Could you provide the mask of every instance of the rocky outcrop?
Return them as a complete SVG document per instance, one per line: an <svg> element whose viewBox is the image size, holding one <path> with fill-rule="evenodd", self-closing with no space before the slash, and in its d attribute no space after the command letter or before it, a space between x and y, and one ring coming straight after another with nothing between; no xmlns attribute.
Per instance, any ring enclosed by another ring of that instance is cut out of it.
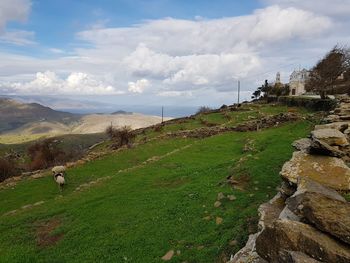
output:
<svg viewBox="0 0 350 263"><path fill-rule="evenodd" d="M338 120L350 120L350 99L346 99L333 113L324 120L331 123L316 126L310 137L295 141L293 145L298 151L293 153L291 160L285 163L280 173L283 179L279 192L270 202L263 204L259 207L260 218L259 223L259 232L251 236L247 245L229 262L259 262L286 263L304 263L326 262L335 263L350 262L350 205L339 192L350 191L350 170L348 166L350 155L349 137L350 133L350 122ZM248 261L252 258L256 261Z"/></svg>

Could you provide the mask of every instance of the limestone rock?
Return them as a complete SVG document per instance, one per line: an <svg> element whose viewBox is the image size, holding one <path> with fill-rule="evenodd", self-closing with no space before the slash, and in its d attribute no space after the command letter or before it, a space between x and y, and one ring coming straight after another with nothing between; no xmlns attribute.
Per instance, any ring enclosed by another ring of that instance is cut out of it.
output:
<svg viewBox="0 0 350 263"><path fill-rule="evenodd" d="M283 219L285 219L293 221L300 221L300 217L296 215L293 211L290 210L288 206L285 206L283 210L281 212L278 218L282 220Z"/></svg>
<svg viewBox="0 0 350 263"><path fill-rule="evenodd" d="M290 183L286 180L283 180L279 189L278 189L281 194L288 197L294 194L296 190L296 189L295 185L294 185Z"/></svg>
<svg viewBox="0 0 350 263"><path fill-rule="evenodd" d="M333 122L333 123L318 125L315 126L314 130L327 129L335 129L340 131L343 132L348 128L349 124L348 122Z"/></svg>
<svg viewBox="0 0 350 263"><path fill-rule="evenodd" d="M257 234L250 235L248 240L245 246L235 254L234 258L227 263L268 263L258 255L255 248L255 242L257 237L259 233L255 233Z"/></svg>
<svg viewBox="0 0 350 263"><path fill-rule="evenodd" d="M315 130L310 134L312 134L312 138L320 140L326 143L331 146L337 145L338 146L345 146L349 145L349 143L345 135L341 132L339 130L333 129L327 128L329 129L323 129Z"/></svg>
<svg viewBox="0 0 350 263"><path fill-rule="evenodd" d="M218 192L217 199L217 200L221 200L225 198L225 196L221 191L219 194Z"/></svg>
<svg viewBox="0 0 350 263"><path fill-rule="evenodd" d="M296 149L300 151L303 151L308 152L308 151L310 147L312 142L311 139L307 138L303 138L298 140L297 140L293 142L292 146Z"/></svg>
<svg viewBox="0 0 350 263"><path fill-rule="evenodd" d="M219 225L223 223L223 218L219 217L216 217L216 221L215 219L217 225Z"/></svg>
<svg viewBox="0 0 350 263"><path fill-rule="evenodd" d="M344 161L338 158L318 155L310 155L306 153L302 152L294 152L292 159L284 164L280 173L281 176L286 179L292 183L296 184L298 177L307 177L328 187L338 190L350 190L350 169L344 162Z"/></svg>
<svg viewBox="0 0 350 263"><path fill-rule="evenodd" d="M294 221L284 220L276 220L274 224L266 227L256 239L256 250L261 257L270 262L279 262L280 252L285 250L294 251L298 251L322 262L330 262L345 263L350 262L350 249L346 244L337 241L325 234L306 224Z"/></svg>
<svg viewBox="0 0 350 263"><path fill-rule="evenodd" d="M306 192L312 193L316 193L324 195L328 197L339 201L344 202L346 201L345 198L336 191L325 186L321 184L306 177L300 177L297 182L298 186L297 190L294 195L295 196L299 195Z"/></svg>
<svg viewBox="0 0 350 263"><path fill-rule="evenodd" d="M340 117L338 115L332 114L330 115L328 115L324 120L324 121L329 122L335 122L339 121Z"/></svg>
<svg viewBox="0 0 350 263"><path fill-rule="evenodd" d="M283 209L285 205L284 199L280 193L278 193L275 197L268 202L263 204L259 206L258 211L260 217L258 225L259 223L259 228L260 230L264 229L267 225L271 225L279 216Z"/></svg>
<svg viewBox="0 0 350 263"><path fill-rule="evenodd" d="M303 253L296 251L281 251L279 254L278 262L281 263L321 263L321 262L310 257Z"/></svg>
<svg viewBox="0 0 350 263"><path fill-rule="evenodd" d="M162 260L167 261L171 260L174 255L175 251L174 253L174 250L171 250L167 252L162 258Z"/></svg>
<svg viewBox="0 0 350 263"><path fill-rule="evenodd" d="M305 192L305 193L294 196L288 199L287 203L289 208L299 215L306 221L322 231L326 232L335 237L349 244L350 244L350 203L333 199L321 194L317 193Z"/></svg>
<svg viewBox="0 0 350 263"><path fill-rule="evenodd" d="M216 201L214 204L214 208L215 207L217 208L221 206L221 202L220 201Z"/></svg>
<svg viewBox="0 0 350 263"><path fill-rule="evenodd" d="M345 156L346 153L340 150L338 146L331 146L325 142L314 138L311 142L309 149L309 152L312 154L319 154L329 156L337 157L341 157Z"/></svg>

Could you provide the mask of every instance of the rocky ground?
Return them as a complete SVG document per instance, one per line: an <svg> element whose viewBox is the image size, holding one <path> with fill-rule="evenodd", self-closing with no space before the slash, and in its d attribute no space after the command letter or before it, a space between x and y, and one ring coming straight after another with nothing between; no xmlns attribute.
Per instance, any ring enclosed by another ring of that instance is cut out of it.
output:
<svg viewBox="0 0 350 263"><path fill-rule="evenodd" d="M330 115L325 118L325 124L317 125L309 137L294 142L293 146L297 149L290 161L286 162L279 174L283 177L283 182L277 195L267 203L261 205L259 209L260 218L259 225L259 232L250 236L246 245L228 263L253 263L276 262L282 263L323 262L345 263L350 261L350 204L341 194L350 192L350 169L348 165L350 161L350 98L343 98L336 109Z"/></svg>

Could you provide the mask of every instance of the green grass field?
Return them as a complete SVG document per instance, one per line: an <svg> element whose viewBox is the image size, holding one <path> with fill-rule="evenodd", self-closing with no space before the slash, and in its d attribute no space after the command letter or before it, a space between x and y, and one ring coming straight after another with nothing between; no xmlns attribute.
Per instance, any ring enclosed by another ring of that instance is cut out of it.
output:
<svg viewBox="0 0 350 263"><path fill-rule="evenodd" d="M174 250L175 254L170 262L220 262L223 258L235 253L245 242L249 233L256 231L257 207L275 195L280 179L278 174L284 162L289 159L293 151L291 144L294 140L303 137L309 133L314 124L304 120L294 122L257 132L230 132L203 139L191 139L179 138L154 140L136 147L118 152L80 166L68 170L67 177L68 184L61 194L50 176L38 179L28 179L20 182L13 188L0 190L0 262L163 262L162 257L170 250ZM229 112L237 123L255 114L273 114L289 110L285 107L264 106L257 111L245 112ZM234 195L236 200L223 199L221 207L213 207L220 191L226 195ZM204 115L212 121L223 124L228 121L216 115ZM225 180L230 174L240 183L235 187L228 185ZM182 124L174 124L161 132L167 132L169 128L177 131ZM20 207L42 201L45 203L26 209ZM244 146L249 142L254 145L250 151L243 151ZM201 127L197 120L192 120L193 124L185 123L190 127ZM222 219L221 225L216 223L217 217ZM158 132L150 131L148 135L153 136ZM13 210L17 210L14 214L4 215ZM233 240L237 240L236 244L228 245Z"/></svg>

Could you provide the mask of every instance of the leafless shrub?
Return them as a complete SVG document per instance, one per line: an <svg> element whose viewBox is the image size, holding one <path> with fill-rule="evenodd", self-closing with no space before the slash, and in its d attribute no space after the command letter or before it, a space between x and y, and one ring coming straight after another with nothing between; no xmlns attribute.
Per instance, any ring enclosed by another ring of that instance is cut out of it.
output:
<svg viewBox="0 0 350 263"><path fill-rule="evenodd" d="M106 133L113 143L113 148L116 148L121 147L125 145L128 145L135 139L136 135L132 132L131 128L126 126L119 128L113 127L112 125L108 127L107 128L105 132L107 132Z"/></svg>

